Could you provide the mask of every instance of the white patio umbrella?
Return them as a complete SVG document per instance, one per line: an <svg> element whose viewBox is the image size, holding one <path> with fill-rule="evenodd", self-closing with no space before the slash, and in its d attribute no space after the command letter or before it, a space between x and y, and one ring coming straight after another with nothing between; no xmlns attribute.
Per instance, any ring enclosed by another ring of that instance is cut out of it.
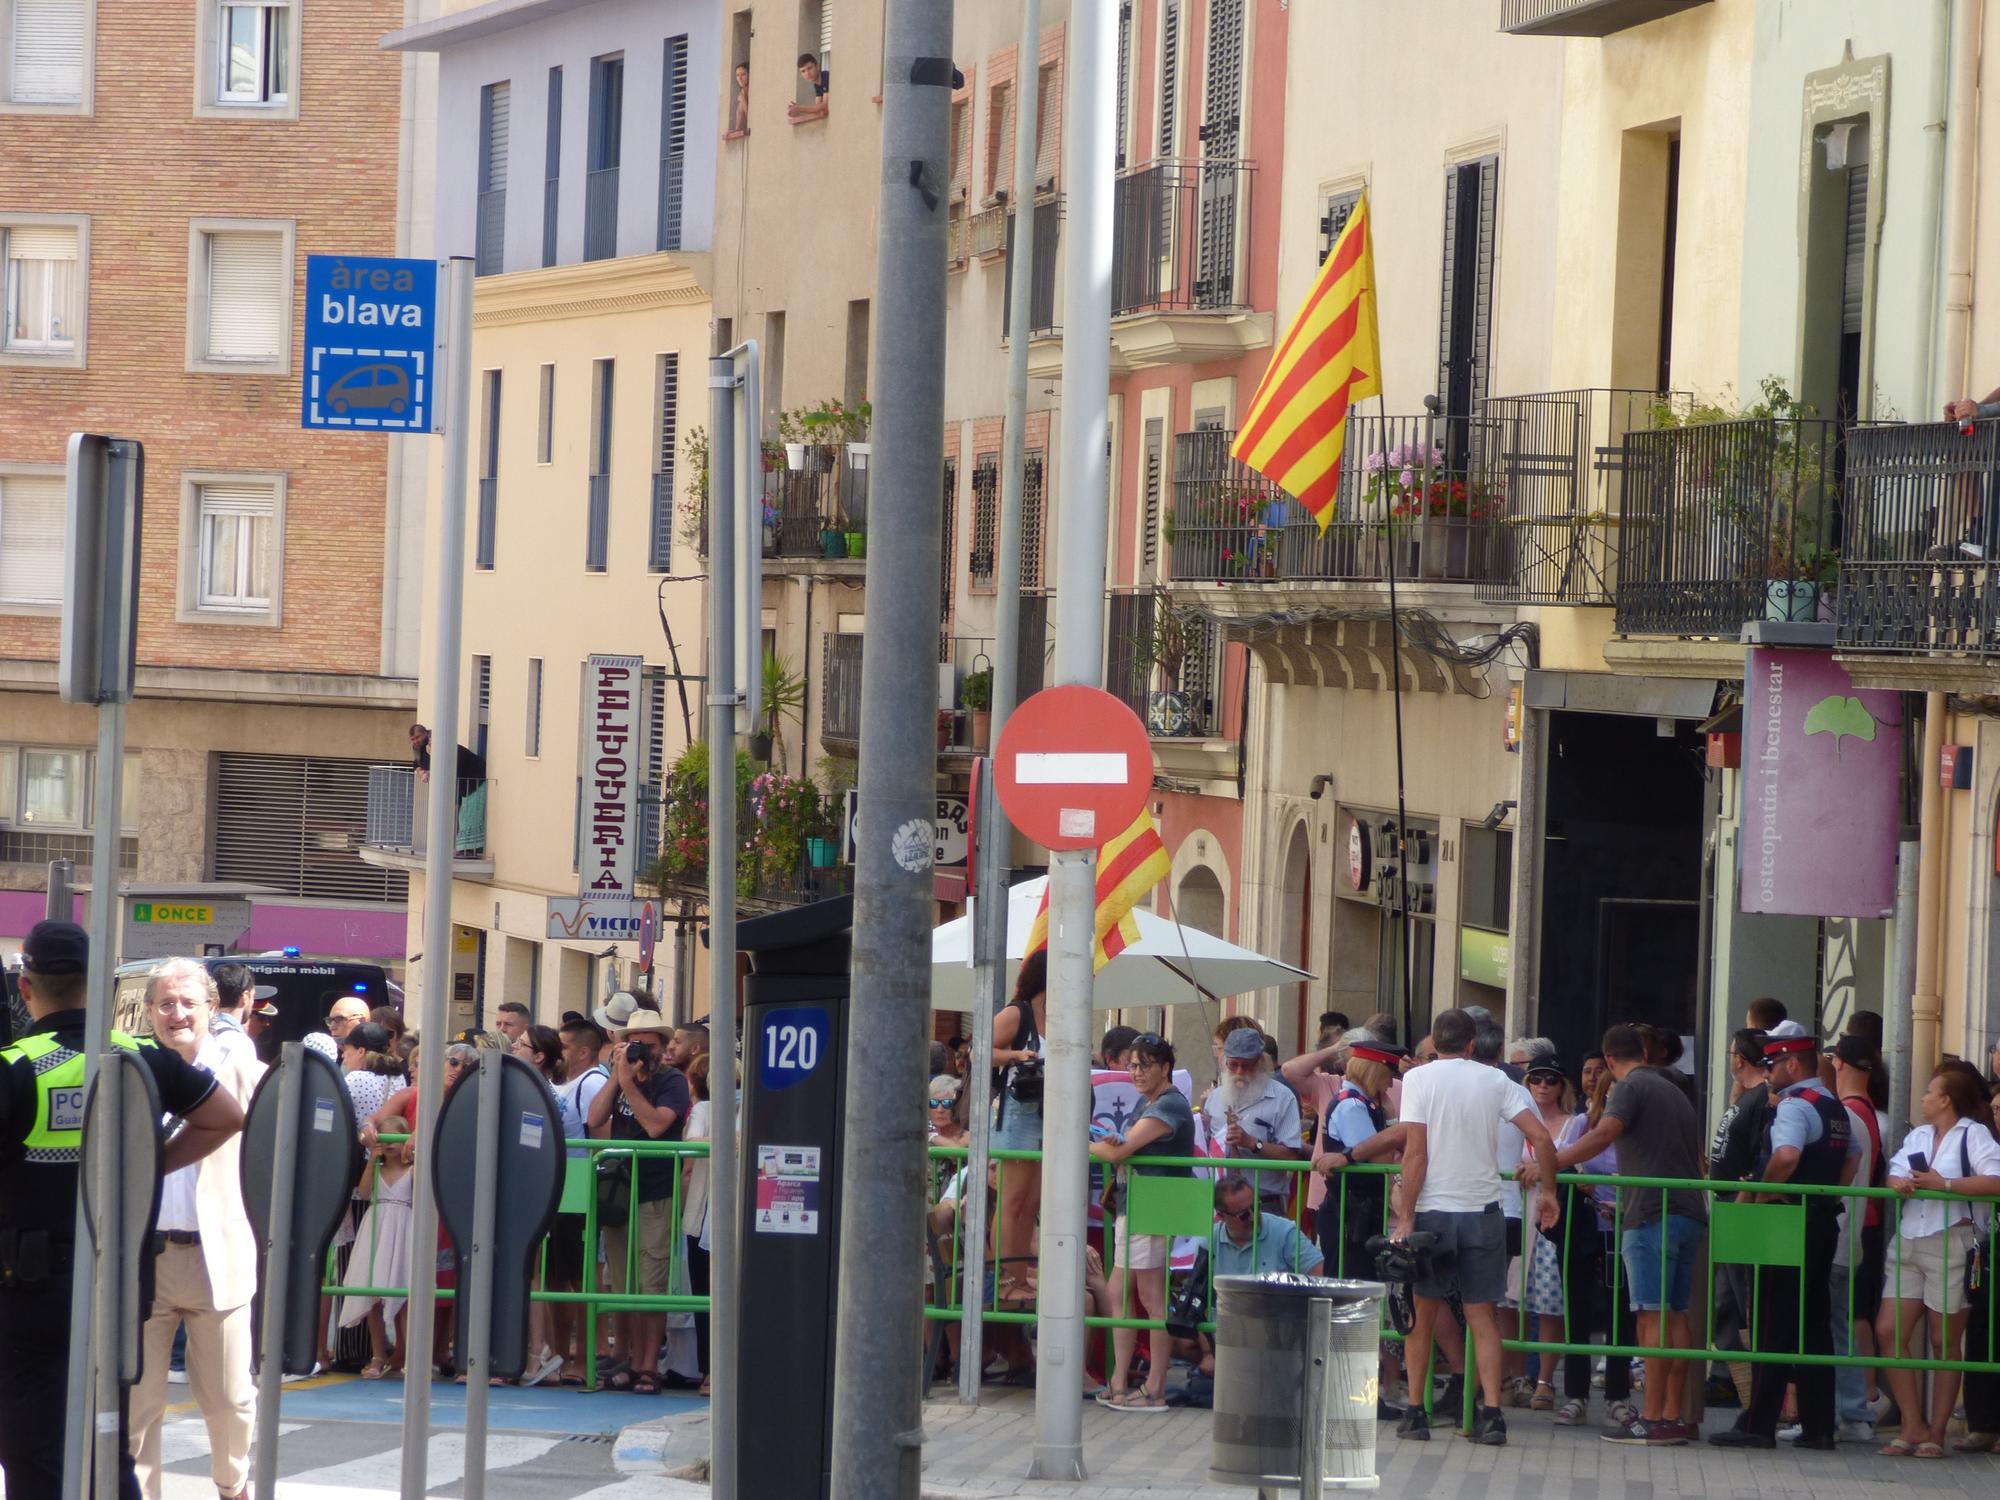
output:
<svg viewBox="0 0 2000 1500"><path fill-rule="evenodd" d="M1197 1002L1310 979L1307 972L1141 908L1135 911L1140 936L1097 974L1093 992L1093 1009L1106 1010ZM933 929L933 1010L976 1011L976 970L971 967L972 916L968 914ZM1048 882L1044 876L1013 885L1009 893L1007 949L1009 990Z"/></svg>

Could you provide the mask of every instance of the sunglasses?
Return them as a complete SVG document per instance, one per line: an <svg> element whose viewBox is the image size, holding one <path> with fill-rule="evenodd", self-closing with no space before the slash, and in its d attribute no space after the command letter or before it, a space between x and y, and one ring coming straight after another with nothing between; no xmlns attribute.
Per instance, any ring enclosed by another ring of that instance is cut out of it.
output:
<svg viewBox="0 0 2000 1500"><path fill-rule="evenodd" d="M929 1107L934 1109L948 1107L956 1103L954 1098L929 1098L928 1103Z"/></svg>
<svg viewBox="0 0 2000 1500"><path fill-rule="evenodd" d="M1234 1212L1226 1209L1217 1210L1221 1218L1237 1222L1248 1222L1252 1215L1252 1210L1248 1207Z"/></svg>

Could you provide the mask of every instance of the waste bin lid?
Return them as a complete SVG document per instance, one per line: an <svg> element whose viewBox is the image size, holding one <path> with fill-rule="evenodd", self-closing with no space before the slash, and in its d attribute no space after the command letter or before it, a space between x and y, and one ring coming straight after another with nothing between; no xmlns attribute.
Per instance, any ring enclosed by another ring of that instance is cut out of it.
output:
<svg viewBox="0 0 2000 1500"><path fill-rule="evenodd" d="M1382 1299L1386 1293L1384 1285L1378 1282L1320 1277L1288 1272L1278 1272L1259 1275L1228 1275L1216 1277L1214 1283L1218 1296L1231 1291L1305 1299L1326 1298L1342 1306Z"/></svg>

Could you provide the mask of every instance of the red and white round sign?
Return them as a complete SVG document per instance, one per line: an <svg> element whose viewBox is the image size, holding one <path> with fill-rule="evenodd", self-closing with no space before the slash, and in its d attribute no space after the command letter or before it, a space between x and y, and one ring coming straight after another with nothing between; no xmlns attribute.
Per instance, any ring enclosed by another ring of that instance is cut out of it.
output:
<svg viewBox="0 0 2000 1500"><path fill-rule="evenodd" d="M1070 850L1096 847L1126 830L1144 807L1152 782L1151 746L1143 723L1121 700L1099 689L1069 684L1033 694L1008 718L995 750L995 786L1000 802L1015 827L1050 849Z"/></svg>

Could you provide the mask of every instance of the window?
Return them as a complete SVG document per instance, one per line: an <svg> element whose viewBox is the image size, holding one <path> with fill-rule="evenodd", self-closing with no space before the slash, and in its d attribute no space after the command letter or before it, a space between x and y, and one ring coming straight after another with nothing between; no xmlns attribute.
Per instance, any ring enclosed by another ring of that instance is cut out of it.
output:
<svg viewBox="0 0 2000 1500"><path fill-rule="evenodd" d="M1486 394L1491 332L1498 156L1484 156L1448 168L1443 217L1443 253L1437 394L1447 417L1459 419L1447 423L1447 463L1455 470L1463 464L1468 438L1466 420Z"/></svg>
<svg viewBox="0 0 2000 1500"><path fill-rule="evenodd" d="M683 186L687 141L689 39L685 34L666 38L664 52L657 250L676 251L682 248Z"/></svg>
<svg viewBox="0 0 2000 1500"><path fill-rule="evenodd" d="M666 353L659 357L658 388L658 411L649 531L649 569L654 572L670 572L674 515L674 488L676 451L678 442L678 354Z"/></svg>
<svg viewBox="0 0 2000 1500"><path fill-rule="evenodd" d="M1355 188L1326 194L1324 200L1325 211L1320 222L1320 261L1324 263L1347 224L1359 202L1361 189Z"/></svg>
<svg viewBox="0 0 2000 1500"><path fill-rule="evenodd" d="M586 571L605 572L608 564L608 538L614 361L610 359L593 360L591 467L588 488L586 549Z"/></svg>
<svg viewBox="0 0 2000 1500"><path fill-rule="evenodd" d="M859 299L848 302L844 356L843 402L850 409L857 409L866 399L868 385L871 313L869 299Z"/></svg>
<svg viewBox="0 0 2000 1500"><path fill-rule="evenodd" d="M1037 192L1053 191L1058 174L1061 144L1059 124L1062 110L1060 65L1051 62L1040 69L1037 81L1036 146L1037 150L1034 174Z"/></svg>
<svg viewBox="0 0 2000 1500"><path fill-rule="evenodd" d="M543 669L544 658L529 658L527 666L526 707L526 734L525 755L530 758L539 758L541 751L542 704Z"/></svg>
<svg viewBox="0 0 2000 1500"><path fill-rule="evenodd" d="M972 477L973 508L969 562L970 583L974 592L991 592L995 586L999 482L998 455L990 452L976 456Z"/></svg>
<svg viewBox="0 0 2000 1500"><path fill-rule="evenodd" d="M181 575L178 620L187 623L275 626L281 623L285 476L277 473L218 473L184 473Z"/></svg>
<svg viewBox="0 0 2000 1500"><path fill-rule="evenodd" d="M1160 104L1157 131L1157 156L1162 159L1172 158L1176 153L1180 99L1181 51L1181 0L1162 0L1159 98Z"/></svg>
<svg viewBox="0 0 2000 1500"><path fill-rule="evenodd" d="M504 267L506 197L511 111L511 85L503 81L481 87L475 274L482 275L499 273Z"/></svg>
<svg viewBox="0 0 2000 1500"><path fill-rule="evenodd" d="M65 478L60 468L45 466L38 472L0 472L0 610L53 613L60 607L64 565Z"/></svg>
<svg viewBox="0 0 2000 1500"><path fill-rule="evenodd" d="M798 55L794 59L795 109L806 109L824 105L830 92L831 76L831 40L833 0L800 0L798 43ZM796 58L809 57L817 59L821 73L817 87L801 70Z"/></svg>
<svg viewBox="0 0 2000 1500"><path fill-rule="evenodd" d="M623 57L619 55L596 58L592 63L589 110L584 259L589 260L611 258L617 254L619 174L622 152Z"/></svg>
<svg viewBox="0 0 2000 1500"><path fill-rule="evenodd" d="M537 464L548 464L552 462L553 426L553 402L555 379L555 364L546 363L540 366L539 377L537 444Z"/></svg>
<svg viewBox="0 0 2000 1500"><path fill-rule="evenodd" d="M288 374L290 367L295 229L290 221L194 220L191 227L187 368L215 373Z"/></svg>
<svg viewBox="0 0 2000 1500"><path fill-rule="evenodd" d="M562 123L563 69L558 66L549 69L545 134L545 172L543 208L542 266L547 267L556 264L558 244L560 163Z"/></svg>
<svg viewBox="0 0 2000 1500"><path fill-rule="evenodd" d="M20 753L21 779L18 822L54 829L81 829L86 826L84 812L86 797L86 754L83 750L26 748Z"/></svg>
<svg viewBox="0 0 2000 1500"><path fill-rule="evenodd" d="M483 759L487 755L490 728L492 671L490 655L474 655L472 659L471 683L472 699L471 709L472 741L470 748Z"/></svg>
<svg viewBox="0 0 2000 1500"><path fill-rule="evenodd" d="M0 362L82 367L84 355L83 327L86 301L87 220L80 217L24 216L0 224Z"/></svg>
<svg viewBox="0 0 2000 1500"><path fill-rule="evenodd" d="M93 0L0 0L0 106L55 112L87 112L91 101L90 55L94 13Z"/></svg>
<svg viewBox="0 0 2000 1500"><path fill-rule="evenodd" d="M497 514L497 472L502 371L496 369L483 372L482 390L481 435L476 526L475 568L491 570L495 565Z"/></svg>
<svg viewBox="0 0 2000 1500"><path fill-rule="evenodd" d="M252 0L251 4L226 0L220 7L218 67L216 99L219 104L279 105L289 99L292 57L290 0Z"/></svg>
<svg viewBox="0 0 2000 1500"><path fill-rule="evenodd" d="M1011 183L1012 158L1014 91L1012 81L997 83L989 89L986 158L986 195L989 201L1005 195Z"/></svg>
<svg viewBox="0 0 2000 1500"><path fill-rule="evenodd" d="M366 864L359 852L367 839L370 764L367 760L223 752L215 756L213 870L216 881L255 883L295 897L402 904L407 898L407 874Z"/></svg>

